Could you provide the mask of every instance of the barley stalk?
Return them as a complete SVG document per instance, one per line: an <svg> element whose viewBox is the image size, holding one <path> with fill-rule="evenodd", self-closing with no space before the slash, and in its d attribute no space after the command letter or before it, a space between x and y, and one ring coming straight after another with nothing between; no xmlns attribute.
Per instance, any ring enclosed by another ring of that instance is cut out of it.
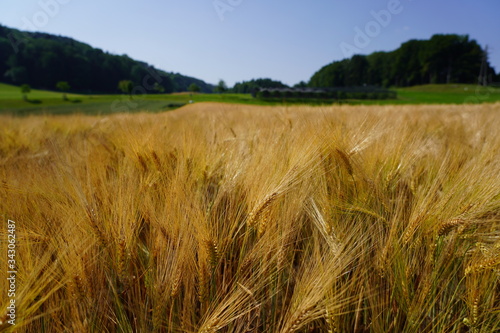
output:
<svg viewBox="0 0 500 333"><path fill-rule="evenodd" d="M353 176L353 167L350 161L350 159L348 155L342 150L337 148L335 151L342 161L347 171L350 176Z"/></svg>
<svg viewBox="0 0 500 333"><path fill-rule="evenodd" d="M207 300L208 300L209 294L209 289L210 277L208 272L208 268L206 267L206 263L202 262L199 264L198 273L198 296L200 301L203 302Z"/></svg>

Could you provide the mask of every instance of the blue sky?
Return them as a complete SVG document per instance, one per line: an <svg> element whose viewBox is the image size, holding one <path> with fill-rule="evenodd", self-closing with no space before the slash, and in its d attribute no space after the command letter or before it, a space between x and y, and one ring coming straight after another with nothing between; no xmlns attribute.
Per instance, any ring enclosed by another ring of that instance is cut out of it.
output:
<svg viewBox="0 0 500 333"><path fill-rule="evenodd" d="M500 72L500 0L438 0L332 0L328 1L280 0L103 0L0 0L0 23L7 26L30 31L36 30L71 37L114 54L126 54L135 59L147 62L158 68L196 77L214 84L221 78L230 86L239 81L263 77L269 77L291 85L302 80L306 81L322 66L350 55L340 47L353 46L363 55L376 51L391 51L409 39L427 39L437 33L449 33L468 34L483 46L489 46L491 64ZM356 39L356 28L365 33L367 38ZM380 14L380 23L376 21L373 12Z"/></svg>

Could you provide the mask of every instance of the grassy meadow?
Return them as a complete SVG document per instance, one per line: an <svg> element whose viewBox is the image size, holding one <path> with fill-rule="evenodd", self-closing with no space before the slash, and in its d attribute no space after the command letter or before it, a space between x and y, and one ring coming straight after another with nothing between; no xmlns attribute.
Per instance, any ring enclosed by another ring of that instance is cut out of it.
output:
<svg viewBox="0 0 500 333"><path fill-rule="evenodd" d="M7 218L16 221L17 249L16 327L6 323L7 296L0 297L0 332L333 332L500 332L500 305L500 104L454 105L321 106L263 106L216 103L195 103L170 112L102 115L34 115L23 117L0 115L0 210L2 217L0 256L0 290L7 291Z"/></svg>
<svg viewBox="0 0 500 333"><path fill-rule="evenodd" d="M131 98L126 95L119 95L67 94L67 100L63 100L61 92L46 91L33 89L27 96L27 101L23 100L19 87L7 84L0 83L0 114L14 115L19 116L52 114L57 115L79 114L98 115L106 115L118 113L158 112L171 111L187 104L203 102L216 102L234 104L257 105L267 106L276 105L330 105L334 104L367 105L450 104L471 104L500 102L500 87L486 87L468 84L427 85L393 89L398 93L398 99L376 100L311 100L291 99L263 100L254 98L249 94L242 94L226 93L222 94L186 93L135 95Z"/></svg>

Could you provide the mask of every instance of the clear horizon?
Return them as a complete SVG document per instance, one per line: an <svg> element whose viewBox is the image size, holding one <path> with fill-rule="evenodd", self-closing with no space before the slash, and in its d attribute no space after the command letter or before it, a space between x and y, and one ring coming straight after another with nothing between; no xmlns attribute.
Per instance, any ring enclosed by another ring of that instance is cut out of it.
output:
<svg viewBox="0 0 500 333"><path fill-rule="evenodd" d="M335 1L320 1L313 3L280 0L270 3L260 0L196 0L190 3L182 2L150 0L140 4L136 2L111 0L105 3L89 2L82 3L71 0L26 0L21 3L15 0L3 0L0 24L21 30L38 31L69 37L114 54L126 54L132 58L149 63L160 69L198 78L213 84L222 79L231 87L237 82L258 78L270 78L291 85L308 80L318 70L329 63L349 57L354 53L367 54L377 51L392 51L410 39L428 39L435 34L457 33L475 39L483 48L488 45L490 63L498 73L500 69L500 38L498 37L500 1L486 0L475 4L465 0L433 2L426 0L417 0Z"/></svg>

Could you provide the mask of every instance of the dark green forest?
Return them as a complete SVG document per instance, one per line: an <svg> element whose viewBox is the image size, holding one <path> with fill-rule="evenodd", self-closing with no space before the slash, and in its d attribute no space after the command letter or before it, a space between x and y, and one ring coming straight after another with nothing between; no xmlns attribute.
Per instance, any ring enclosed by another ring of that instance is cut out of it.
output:
<svg viewBox="0 0 500 333"><path fill-rule="evenodd" d="M488 83L499 79L495 72L488 63L486 53L475 40L471 39L466 35L446 34L433 35L430 40L411 40L402 44L397 50L390 52L376 52L369 55L355 55L348 59L334 62L322 68L312 76L308 84L309 87L337 87L360 86L365 85L387 87L393 86L402 87L426 84L468 83L477 83L482 69Z"/></svg>
<svg viewBox="0 0 500 333"><path fill-rule="evenodd" d="M201 80L176 73L169 73L156 69L146 63L134 60L126 55L113 55L70 38L43 33L23 32L0 25L0 82L15 84L28 84L32 87L42 89L55 90L58 82L63 81L68 82L73 92L90 93L119 93L118 82L122 80L129 80L133 83L136 94L163 92L167 93L182 91L187 91L189 86L194 83L200 87L202 92L212 92L213 86Z"/></svg>

